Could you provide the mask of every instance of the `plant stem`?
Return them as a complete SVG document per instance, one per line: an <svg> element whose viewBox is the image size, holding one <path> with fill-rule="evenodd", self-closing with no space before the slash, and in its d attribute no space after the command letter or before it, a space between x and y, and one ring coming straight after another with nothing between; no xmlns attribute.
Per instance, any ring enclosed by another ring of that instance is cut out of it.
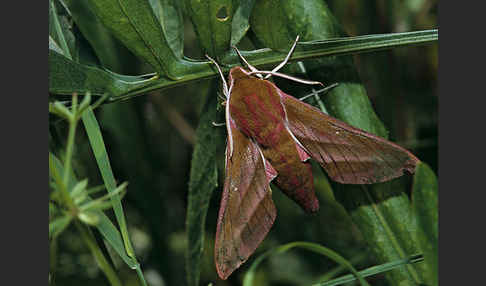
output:
<svg viewBox="0 0 486 286"><path fill-rule="evenodd" d="M64 204L66 204L67 208L71 210L73 214L76 213L76 206L70 195L66 185L63 182L57 169L54 165L54 159L52 158L52 154L49 154L49 169L53 178L58 186L60 193L61 196Z"/></svg>
<svg viewBox="0 0 486 286"><path fill-rule="evenodd" d="M76 115L77 109L77 95L75 92L72 97L72 115L69 119L69 130L66 149L66 156L65 161L63 178L63 182L66 188L69 189L69 178L71 170L71 164L74 146L74 142L77 124L78 120Z"/></svg>
<svg viewBox="0 0 486 286"><path fill-rule="evenodd" d="M74 222L83 240L90 250L96 261L98 265L105 275L109 281L111 285L116 286L122 286L121 282L113 269L101 251L92 234L88 228L77 220L74 221Z"/></svg>
<svg viewBox="0 0 486 286"><path fill-rule="evenodd" d="M69 185L69 175L71 171L71 165L72 157L74 146L74 141L77 123L75 120L70 122L69 126L69 130L67 143L66 152L65 165L64 167L63 182L67 189Z"/></svg>
<svg viewBox="0 0 486 286"><path fill-rule="evenodd" d="M142 286L147 286L147 284L144 277L143 273L141 269L140 264L137 264L137 267L135 269L139 278L139 279L142 284Z"/></svg>
<svg viewBox="0 0 486 286"><path fill-rule="evenodd" d="M296 50L289 61L296 61L327 56L336 56L372 52L406 46L429 44L438 41L438 29L427 30L401 33L381 34L366 35L362 36L330 39L321 41L303 42L298 42ZM120 90L118 94L113 94L105 103L127 100L150 92L156 90L179 86L197 80L206 79L218 76L216 70L212 68L208 61L208 69L190 71L179 80L171 80L161 75L158 79L151 81L145 85L134 85L132 90ZM275 51L267 48L250 51L240 51L247 61L257 68L266 65L271 65L280 63L285 57L286 53ZM232 67L240 65L239 59L236 53L231 51L221 57L221 67L224 73L228 72Z"/></svg>

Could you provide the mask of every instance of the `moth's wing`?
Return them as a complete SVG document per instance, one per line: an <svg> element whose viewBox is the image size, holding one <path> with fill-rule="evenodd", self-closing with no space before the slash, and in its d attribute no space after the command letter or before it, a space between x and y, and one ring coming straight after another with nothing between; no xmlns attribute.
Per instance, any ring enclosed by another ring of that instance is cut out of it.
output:
<svg viewBox="0 0 486 286"><path fill-rule="evenodd" d="M413 154L396 144L356 128L323 113L316 108L290 96L280 91L283 104L285 108L290 130L311 156L324 168L331 179L340 183L353 184L369 184L387 181L400 176L406 171L413 173L419 160Z"/></svg>
<svg viewBox="0 0 486 286"><path fill-rule="evenodd" d="M309 162L304 162L311 157L298 146L287 127L285 113L277 87L271 82L255 78L239 67L234 67L230 73L230 80L235 79L229 103L229 115L241 131L258 143L266 160L268 160L278 173L274 183L290 198L302 207L305 212L312 213L317 212L319 208L319 203L315 193L311 166Z"/></svg>
<svg viewBox="0 0 486 286"><path fill-rule="evenodd" d="M309 156L305 151L300 148L287 130L282 130L280 136L279 142L270 148L262 148L264 156L274 167L278 175L273 183L290 198L294 201L307 213L316 213L319 209L319 202L315 193L312 170L310 162L308 162Z"/></svg>
<svg viewBox="0 0 486 286"><path fill-rule="evenodd" d="M225 279L236 269L248 259L268 233L276 217L276 209L271 197L271 190L268 183L277 175L275 171L268 162L265 162L257 144L252 141L231 124L230 135L233 139L233 151L230 155L229 147L226 151L226 173L223 194L220 207L216 232L215 253L215 259L217 271L220 278Z"/></svg>

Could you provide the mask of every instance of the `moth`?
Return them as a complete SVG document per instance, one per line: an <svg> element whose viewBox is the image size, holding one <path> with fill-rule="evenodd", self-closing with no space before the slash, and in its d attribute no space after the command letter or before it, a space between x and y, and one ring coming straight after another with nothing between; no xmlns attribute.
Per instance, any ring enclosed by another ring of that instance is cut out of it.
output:
<svg viewBox="0 0 486 286"><path fill-rule="evenodd" d="M209 60L215 64L222 79L225 99L225 123L227 130L227 144L225 157L225 180L218 218L214 251L217 273L221 279L226 279L231 273L245 262L267 235L276 218L276 208L272 200L272 191L269 184L273 181L286 195L297 203L307 213L318 212L319 203L314 190L310 159L317 161L327 173L330 179L343 184L371 184L387 181L403 175L405 171L413 173L419 160L411 153L398 145L379 137L356 128L327 115L316 108L284 93L273 83L267 80L269 76L279 76L305 84L322 84L318 82L299 79L277 72L288 61L297 43L298 37L284 61L271 71L260 71L248 63L235 47L236 52L250 70L237 66L230 70L227 83L219 65L207 55Z"/></svg>

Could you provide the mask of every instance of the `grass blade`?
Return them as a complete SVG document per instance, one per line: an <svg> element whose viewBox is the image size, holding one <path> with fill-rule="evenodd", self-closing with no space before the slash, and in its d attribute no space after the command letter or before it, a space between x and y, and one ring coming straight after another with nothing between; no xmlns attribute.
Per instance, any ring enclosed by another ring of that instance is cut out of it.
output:
<svg viewBox="0 0 486 286"><path fill-rule="evenodd" d="M419 262L424 260L421 255L415 255L406 259L402 259L395 261L379 265L370 267L364 270L358 272L362 277L366 277L382 273L405 265ZM351 282L356 280L356 276L349 274L326 282L321 283L313 284L313 286L329 286L340 285Z"/></svg>
<svg viewBox="0 0 486 286"><path fill-rule="evenodd" d="M115 192L117 188L115 179L110 166L109 160L101 133L100 128L93 111L90 106L83 115L82 118L94 154L107 189L110 193ZM120 229L126 253L131 258L129 263L124 259L131 268L136 270L139 278L142 285L146 285L146 282L139 264L136 259L129 237L123 209L121 203L119 194L116 194L110 197ZM106 230L105 237L113 234L115 238L119 233L114 231L111 226L115 227L110 221L103 221L110 224L102 225L100 220L100 229Z"/></svg>
<svg viewBox="0 0 486 286"><path fill-rule="evenodd" d="M84 114L83 112L82 120L84 124L89 140L101 174L107 190L110 193L117 189L116 182L111 167L99 126L93 111L89 107ZM124 214L119 195L113 195L111 199L116 218L119 225L127 254L131 257L136 258L129 238Z"/></svg>
<svg viewBox="0 0 486 286"><path fill-rule="evenodd" d="M352 266L350 262L340 255L334 251L330 249L315 243L305 242L294 242L279 246L266 252L261 255L254 261L249 270L244 277L243 286L249 286L253 285L254 278L256 269L263 260L269 256L285 252L293 248L297 247L312 251L323 255L334 261L339 264L347 268L358 280L361 285L369 285L363 278L359 272Z"/></svg>

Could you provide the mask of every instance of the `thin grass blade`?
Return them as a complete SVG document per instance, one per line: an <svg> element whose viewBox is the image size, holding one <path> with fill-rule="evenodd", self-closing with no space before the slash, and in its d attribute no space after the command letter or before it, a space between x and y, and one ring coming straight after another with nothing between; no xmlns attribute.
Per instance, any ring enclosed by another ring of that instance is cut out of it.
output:
<svg viewBox="0 0 486 286"><path fill-rule="evenodd" d="M296 247L305 249L310 251L315 252L327 257L332 260L341 265L347 268L355 277L359 281L361 285L369 285L363 278L359 272L354 268L350 262L340 255L334 251L330 249L315 243L305 242L293 242L275 248L268 251L259 256L253 263L248 271L245 275L243 282L243 286L249 286L253 285L256 269L263 260L268 257L277 254L283 253L291 249Z"/></svg>
<svg viewBox="0 0 486 286"><path fill-rule="evenodd" d="M411 264L423 261L422 255L415 255L406 259L402 259L395 261L375 266L373 266L358 272L362 277L366 277L379 274L408 264ZM329 286L342 285L346 283L349 283L356 280L356 276L349 274L329 281L313 284L313 286Z"/></svg>
<svg viewBox="0 0 486 286"><path fill-rule="evenodd" d="M89 107L81 118L83 122L95 157L101 174L107 190L109 193L114 192L117 188L115 179L113 174L104 142L101 133L99 125L93 111ZM131 257L135 259L135 255L129 237L123 209L119 195L116 195L111 197L116 218L119 225L127 254Z"/></svg>

